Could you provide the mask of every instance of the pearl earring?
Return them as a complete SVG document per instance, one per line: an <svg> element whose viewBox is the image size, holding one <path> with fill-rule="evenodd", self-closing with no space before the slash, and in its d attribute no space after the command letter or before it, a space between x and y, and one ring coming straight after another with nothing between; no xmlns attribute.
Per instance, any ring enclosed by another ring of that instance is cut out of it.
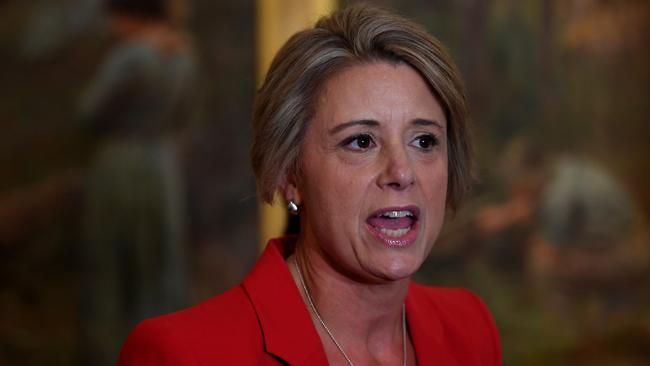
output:
<svg viewBox="0 0 650 366"><path fill-rule="evenodd" d="M299 211L299 208L297 204L291 200L288 201L287 207L290 214L297 215Z"/></svg>

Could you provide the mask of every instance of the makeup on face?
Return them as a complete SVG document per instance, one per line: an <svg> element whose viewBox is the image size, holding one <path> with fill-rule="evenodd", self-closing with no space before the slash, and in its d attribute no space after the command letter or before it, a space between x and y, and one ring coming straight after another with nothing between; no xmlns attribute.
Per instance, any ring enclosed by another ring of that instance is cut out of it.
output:
<svg viewBox="0 0 650 366"><path fill-rule="evenodd" d="M333 269L370 281L381 281L402 279L413 274L427 256L442 226L446 202L447 164L446 117L440 105L421 76L406 64L395 65L383 63L373 63L350 67L326 81L301 149L300 185L294 188L301 198L301 241L329 263L336 263Z"/></svg>

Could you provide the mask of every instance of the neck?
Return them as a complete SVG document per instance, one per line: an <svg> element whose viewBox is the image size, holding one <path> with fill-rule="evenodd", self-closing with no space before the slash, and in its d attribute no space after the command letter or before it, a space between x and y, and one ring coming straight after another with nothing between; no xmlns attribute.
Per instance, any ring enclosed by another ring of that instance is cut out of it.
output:
<svg viewBox="0 0 650 366"><path fill-rule="evenodd" d="M295 253L288 260L290 270L306 304L308 304L307 294L303 290L296 266L299 266L304 280L318 313L348 353L358 352L356 359L364 358L378 360L402 357L402 309L407 292L409 279L379 283L371 282L363 282L355 279L330 265L323 255L304 243L299 243ZM311 315L327 350L330 343L325 332L314 314Z"/></svg>

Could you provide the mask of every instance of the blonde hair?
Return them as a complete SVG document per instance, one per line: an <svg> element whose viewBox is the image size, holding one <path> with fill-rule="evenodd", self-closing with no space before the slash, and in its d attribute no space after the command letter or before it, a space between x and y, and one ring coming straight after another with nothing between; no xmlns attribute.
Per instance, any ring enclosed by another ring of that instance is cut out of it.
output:
<svg viewBox="0 0 650 366"><path fill-rule="evenodd" d="M459 71L440 42L418 25L407 19L384 10L366 5L357 5L340 10L320 19L315 26L293 35L275 56L264 82L256 98L253 114L253 131L252 164L257 181L258 194L264 201L272 203L275 192L288 172L297 172L301 144L309 122L313 116L321 88L327 78L346 67L357 64L372 62L404 63L416 70L426 82L444 110L448 122L447 135L449 149L448 158L449 171L447 204L450 208L455 209L469 189L472 179L472 146L467 124L468 117L467 102Z"/></svg>

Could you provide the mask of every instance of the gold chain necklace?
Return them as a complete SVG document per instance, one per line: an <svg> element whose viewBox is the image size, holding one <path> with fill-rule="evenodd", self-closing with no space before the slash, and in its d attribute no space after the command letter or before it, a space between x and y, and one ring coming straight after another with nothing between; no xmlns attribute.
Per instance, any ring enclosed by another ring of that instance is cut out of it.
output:
<svg viewBox="0 0 650 366"><path fill-rule="evenodd" d="M301 285L304 291L311 309L333 342L344 357L346 359L350 366L355 366L351 360L344 351L340 344L335 338L333 334L329 328L324 321L316 308L309 291L305 283L304 279L296 258L294 258L294 264L296 268ZM405 308L403 303L402 308L402 327L403 349L403 366L406 366L407 362L406 341L406 331Z"/></svg>

